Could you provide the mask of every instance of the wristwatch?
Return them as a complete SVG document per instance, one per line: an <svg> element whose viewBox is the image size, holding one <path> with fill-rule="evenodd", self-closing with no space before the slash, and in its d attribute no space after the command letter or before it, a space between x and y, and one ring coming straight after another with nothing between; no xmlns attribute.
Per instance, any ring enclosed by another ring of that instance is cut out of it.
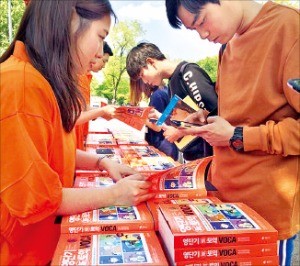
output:
<svg viewBox="0 0 300 266"><path fill-rule="evenodd" d="M232 137L231 137L229 141L230 145L230 147L234 150L238 152L242 152L244 151L243 136L243 127L236 127L234 131L234 133Z"/></svg>

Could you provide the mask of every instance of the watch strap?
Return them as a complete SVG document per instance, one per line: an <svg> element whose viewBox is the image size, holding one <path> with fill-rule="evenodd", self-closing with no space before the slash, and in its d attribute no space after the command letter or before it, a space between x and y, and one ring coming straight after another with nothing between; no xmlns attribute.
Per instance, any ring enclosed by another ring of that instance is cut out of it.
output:
<svg viewBox="0 0 300 266"><path fill-rule="evenodd" d="M241 152L245 151L244 150L243 135L243 127L237 127L234 129L234 133L233 135L230 139L230 147L236 151Z"/></svg>

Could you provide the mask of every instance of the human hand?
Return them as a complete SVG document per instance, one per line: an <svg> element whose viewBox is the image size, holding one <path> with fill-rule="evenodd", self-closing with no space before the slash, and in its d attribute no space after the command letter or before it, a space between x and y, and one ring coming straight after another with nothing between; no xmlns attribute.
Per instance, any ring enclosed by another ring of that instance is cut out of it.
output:
<svg viewBox="0 0 300 266"><path fill-rule="evenodd" d="M136 205L151 198L156 194L152 193L149 193L149 190L152 184L151 182L144 180L147 179L143 176L139 174L135 174L126 177L118 181L115 185L111 186L113 191L113 195L112 195L115 200L114 206L115 205L128 205L126 206Z"/></svg>
<svg viewBox="0 0 300 266"><path fill-rule="evenodd" d="M232 136L233 136L234 130L235 127L231 125L228 121L223 118L219 116L213 116L207 118L207 123L209 124L199 127L193 127L181 130L187 135L195 135L199 136L203 138L212 146L229 146L229 141ZM195 120L188 120L190 121L194 121L195 123ZM196 121L199 122L199 120Z"/></svg>
<svg viewBox="0 0 300 266"><path fill-rule="evenodd" d="M158 119L161 115L161 113L155 109L153 108L152 108L149 113L148 118L149 119Z"/></svg>
<svg viewBox="0 0 300 266"><path fill-rule="evenodd" d="M101 107L99 108L101 112L101 117L107 120L108 120L112 119L115 115L116 111L116 107L112 105L107 105L103 107Z"/></svg>
<svg viewBox="0 0 300 266"><path fill-rule="evenodd" d="M209 113L207 110L206 110L201 109L196 112L189 115L188 115L184 121L187 122L203 125L207 123L207 117Z"/></svg>
<svg viewBox="0 0 300 266"><path fill-rule="evenodd" d="M163 136L164 134L165 139L172 143L175 141L176 141L185 135L185 132L180 129L174 128L176 127L169 126L165 124L162 127L162 128L164 131Z"/></svg>
<svg viewBox="0 0 300 266"><path fill-rule="evenodd" d="M114 180L116 181L120 180L125 176L133 175L139 173L130 167L123 164L120 164L112 160L107 158L103 158L101 161L101 167L102 167L108 172L110 177Z"/></svg>

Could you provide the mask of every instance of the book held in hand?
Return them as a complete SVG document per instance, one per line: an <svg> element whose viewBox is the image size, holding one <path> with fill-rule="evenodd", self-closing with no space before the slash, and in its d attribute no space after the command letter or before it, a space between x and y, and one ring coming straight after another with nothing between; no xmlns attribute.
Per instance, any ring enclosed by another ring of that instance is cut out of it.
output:
<svg viewBox="0 0 300 266"><path fill-rule="evenodd" d="M123 265L132 265L167 266L168 264L155 232L117 232L119 233L99 234L62 234L60 237L51 265Z"/></svg>
<svg viewBox="0 0 300 266"><path fill-rule="evenodd" d="M122 106L116 108L116 113L115 118L138 130L141 130L145 124L148 118L148 116L150 112L153 107L148 107L128 106Z"/></svg>
<svg viewBox="0 0 300 266"><path fill-rule="evenodd" d="M171 120L181 121L185 121L183 120L189 115L199 110L199 108L193 101L190 96L186 96L183 100L177 95L175 94L172 98L162 114L156 123L156 124L160 126L164 124L164 123L168 124L172 126ZM185 148L194 141L198 138L197 136L187 135L174 142L180 151L184 152Z"/></svg>
<svg viewBox="0 0 300 266"><path fill-rule="evenodd" d="M152 182L151 191L156 193L155 198L174 199L184 198L188 198L207 197L207 190L206 190L204 177L206 169L208 165L211 161L213 157L208 157L200 159L174 167L166 171L159 173L151 175L148 180Z"/></svg>

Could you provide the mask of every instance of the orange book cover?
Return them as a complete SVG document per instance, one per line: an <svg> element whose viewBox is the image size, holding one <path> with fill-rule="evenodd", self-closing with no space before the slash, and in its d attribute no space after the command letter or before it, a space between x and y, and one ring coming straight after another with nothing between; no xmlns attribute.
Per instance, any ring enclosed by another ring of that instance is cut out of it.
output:
<svg viewBox="0 0 300 266"><path fill-rule="evenodd" d="M158 218L159 204L190 204L209 203L221 203L221 202L218 198L214 197L202 197L198 198L193 198L181 199L183 198L177 199L166 199L156 198L148 200L146 203L153 217L155 230L158 230Z"/></svg>
<svg viewBox="0 0 300 266"><path fill-rule="evenodd" d="M134 169L139 172L150 172L152 173L165 171L165 170L174 168L177 165L179 165L179 163L174 161L171 157L163 156L159 157L132 157L131 159L128 157L126 158L128 162L128 165Z"/></svg>
<svg viewBox="0 0 300 266"><path fill-rule="evenodd" d="M224 259L217 259L211 258L208 260L198 261L198 260L187 262L188 261L177 262L172 264L175 266L257 266L261 265L266 266L277 266L279 265L279 261L278 256L265 256L263 257L254 257L240 258L230 259L232 258Z"/></svg>
<svg viewBox="0 0 300 266"><path fill-rule="evenodd" d="M158 239L154 231L150 231L148 232L120 232L113 234L61 234L51 265L129 265L168 266L167 260L161 247Z"/></svg>
<svg viewBox="0 0 300 266"><path fill-rule="evenodd" d="M150 111L154 107L148 107L128 106L122 106L116 108L116 113L115 118L138 130L141 130L145 124L148 118Z"/></svg>
<svg viewBox="0 0 300 266"><path fill-rule="evenodd" d="M277 256L277 244L275 241L274 243L264 244L241 245L235 246L230 246L208 247L203 247L202 246L200 250L199 247L189 248L185 248L168 250L168 255L173 263L177 262L190 261L200 261L214 259L232 259L243 258L256 257Z"/></svg>
<svg viewBox="0 0 300 266"><path fill-rule="evenodd" d="M149 181L153 182L151 190L156 193L155 198L175 199L182 198L190 198L207 197L207 192L205 186L204 175L207 167L212 158L210 157L200 159L184 164L177 166L171 169L160 173L154 174L149 177Z"/></svg>
<svg viewBox="0 0 300 266"><path fill-rule="evenodd" d="M100 208L95 210L74 215L64 216L61 223L61 233L88 233L86 232L97 233L127 231L148 231L154 229L154 225L152 216L145 203L142 203L136 206L112 206Z"/></svg>
<svg viewBox="0 0 300 266"><path fill-rule="evenodd" d="M166 155L154 147L152 146L145 146L137 145L139 146L120 145L119 147L124 155L125 158L129 158L129 159L133 158L150 157L157 157L166 156Z"/></svg>
<svg viewBox="0 0 300 266"><path fill-rule="evenodd" d="M159 224L159 231L164 242L168 250L183 248L199 247L224 246L263 244L276 243L277 239L278 233L268 222L248 206L242 203L221 203L219 204L205 204L183 205L160 204L158 216Z"/></svg>

